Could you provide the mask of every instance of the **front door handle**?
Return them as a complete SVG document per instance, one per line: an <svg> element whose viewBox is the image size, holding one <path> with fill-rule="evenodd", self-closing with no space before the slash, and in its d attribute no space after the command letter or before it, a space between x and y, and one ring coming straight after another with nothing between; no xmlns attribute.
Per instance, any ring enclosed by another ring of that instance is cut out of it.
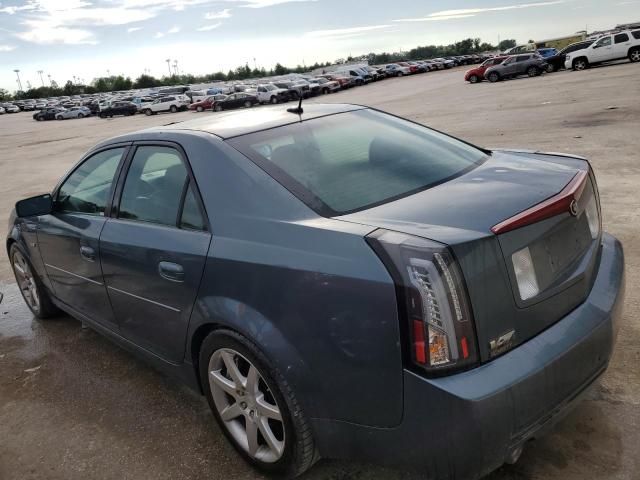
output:
<svg viewBox="0 0 640 480"><path fill-rule="evenodd" d="M178 282L184 282L184 269L181 265L174 263L161 261L158 266L158 271L161 277L171 281Z"/></svg>
<svg viewBox="0 0 640 480"><path fill-rule="evenodd" d="M86 260L93 262L96 258L96 254L94 249L90 247L86 246L81 246L80 249L80 255Z"/></svg>

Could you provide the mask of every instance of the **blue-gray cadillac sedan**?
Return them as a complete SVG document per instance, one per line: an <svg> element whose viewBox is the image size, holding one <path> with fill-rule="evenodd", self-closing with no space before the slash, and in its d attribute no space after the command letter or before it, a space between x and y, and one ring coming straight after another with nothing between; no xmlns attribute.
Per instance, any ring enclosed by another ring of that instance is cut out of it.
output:
<svg viewBox="0 0 640 480"><path fill-rule="evenodd" d="M24 299L36 317L47 318L62 310L204 393L225 435L245 459L263 472L294 477L323 456L417 467L430 479L475 479L507 462L515 462L527 441L541 434L566 412L607 367L614 346L624 293L624 261L621 243L601 230L600 202L594 174L586 160L569 155L482 149L403 119L368 108L349 105L308 105L300 115L278 106L218 115L117 137L94 147L48 194L17 202L6 245Z"/></svg>

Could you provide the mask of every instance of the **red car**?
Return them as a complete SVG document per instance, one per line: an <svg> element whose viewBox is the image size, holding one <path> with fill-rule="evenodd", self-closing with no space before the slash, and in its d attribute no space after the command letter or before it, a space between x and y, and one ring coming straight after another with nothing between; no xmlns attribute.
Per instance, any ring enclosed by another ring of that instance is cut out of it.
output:
<svg viewBox="0 0 640 480"><path fill-rule="evenodd" d="M509 57L507 56L500 56L488 59L478 66L474 68L467 71L465 75L465 81L472 83L477 83L481 82L484 78L485 71L490 67L500 64Z"/></svg>
<svg viewBox="0 0 640 480"><path fill-rule="evenodd" d="M326 80L335 81L339 83L341 89L344 89L349 88L352 86L352 82L350 78L343 76L335 74L324 74L319 76L328 79Z"/></svg>
<svg viewBox="0 0 640 480"><path fill-rule="evenodd" d="M205 110L213 110L214 102L226 98L226 95L219 94L217 95L213 95L204 99L190 104L188 108L190 110L194 110L198 112L201 112Z"/></svg>
<svg viewBox="0 0 640 480"><path fill-rule="evenodd" d="M415 65L405 62L396 62L396 64L404 67L408 67L410 69L410 73L413 74L418 73L419 68Z"/></svg>

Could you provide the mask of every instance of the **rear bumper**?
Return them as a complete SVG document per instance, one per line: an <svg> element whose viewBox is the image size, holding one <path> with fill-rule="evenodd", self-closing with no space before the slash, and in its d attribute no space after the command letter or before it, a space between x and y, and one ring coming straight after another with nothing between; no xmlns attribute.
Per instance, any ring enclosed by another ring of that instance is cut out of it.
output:
<svg viewBox="0 0 640 480"><path fill-rule="evenodd" d="M598 274L591 292L586 301L567 316L539 335L510 352L471 371L436 379L426 379L408 371L404 371L404 413L402 423L394 429L379 429L327 420L314 420L313 425L320 452L323 456L354 459L421 469L429 479L477 479L502 465L514 450L528 440L540 435L568 412L584 392L605 370L612 354L620 320L624 293L624 257L621 244L611 236L604 233Z"/></svg>

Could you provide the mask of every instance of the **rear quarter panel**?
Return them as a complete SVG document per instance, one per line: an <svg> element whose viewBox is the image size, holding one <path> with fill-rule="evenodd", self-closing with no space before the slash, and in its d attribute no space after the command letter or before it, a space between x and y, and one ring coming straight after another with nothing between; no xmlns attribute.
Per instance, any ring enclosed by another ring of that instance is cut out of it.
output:
<svg viewBox="0 0 640 480"><path fill-rule="evenodd" d="M187 149L211 224L213 239L191 321L189 338L210 324L235 329L254 342L280 371L294 390L307 416L314 418L326 418L381 427L398 425L402 417L402 364L395 287L386 269L363 239L374 228L319 217L244 156L224 143L202 133ZM189 360L197 361L195 345L189 344Z"/></svg>

